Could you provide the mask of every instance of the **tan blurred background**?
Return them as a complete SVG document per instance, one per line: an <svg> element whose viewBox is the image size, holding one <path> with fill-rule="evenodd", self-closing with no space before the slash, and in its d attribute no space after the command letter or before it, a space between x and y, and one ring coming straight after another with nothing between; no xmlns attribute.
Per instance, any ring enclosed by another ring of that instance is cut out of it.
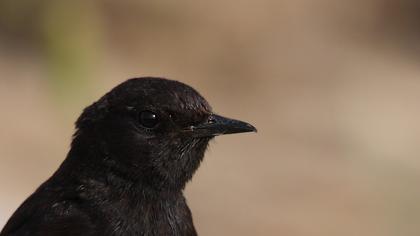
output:
<svg viewBox="0 0 420 236"><path fill-rule="evenodd" d="M128 78L148 75L169 77L190 84L202 93L219 113L248 121L258 127L259 134L220 137L212 144L204 162L186 192L199 235L207 235L368 236L420 236L420 0L328 0L138 1L132 0L118 1L2 0L0 7L0 227L27 196L57 168L67 153L75 120L84 106L88 105L114 86Z"/></svg>

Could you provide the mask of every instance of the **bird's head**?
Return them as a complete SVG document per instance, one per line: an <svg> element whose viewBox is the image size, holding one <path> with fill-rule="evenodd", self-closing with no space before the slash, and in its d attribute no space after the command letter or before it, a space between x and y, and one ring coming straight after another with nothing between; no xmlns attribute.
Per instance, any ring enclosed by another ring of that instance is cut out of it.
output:
<svg viewBox="0 0 420 236"><path fill-rule="evenodd" d="M131 79L117 86L92 105L86 108L76 123L77 131L72 146L88 144L101 153L99 161L107 162L107 166L157 188L183 188L186 182L190 179L202 160L209 141L215 136L225 134L257 131L254 127L244 122L227 118L214 114L209 104L198 92L189 86L179 82L165 79L148 77Z"/></svg>

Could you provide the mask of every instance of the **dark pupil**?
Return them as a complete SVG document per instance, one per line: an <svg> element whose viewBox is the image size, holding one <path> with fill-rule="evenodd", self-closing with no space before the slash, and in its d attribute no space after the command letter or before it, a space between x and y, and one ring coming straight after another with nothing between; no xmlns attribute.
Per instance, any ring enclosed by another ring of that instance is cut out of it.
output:
<svg viewBox="0 0 420 236"><path fill-rule="evenodd" d="M147 128L151 128L155 127L158 123L158 118L156 114L150 111L142 111L139 116L139 120L141 125Z"/></svg>

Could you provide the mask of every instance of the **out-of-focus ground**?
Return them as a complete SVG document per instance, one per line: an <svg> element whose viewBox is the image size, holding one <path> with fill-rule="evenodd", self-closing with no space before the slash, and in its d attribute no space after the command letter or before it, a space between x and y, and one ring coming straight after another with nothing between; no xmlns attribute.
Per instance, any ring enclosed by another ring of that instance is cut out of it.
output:
<svg viewBox="0 0 420 236"><path fill-rule="evenodd" d="M420 236L420 49L420 2L412 0L363 0L350 1L338 0L187 1L52 1L8 0L0 2L0 227L27 196L43 181L51 175L65 157L73 130L73 123L82 109L117 84L131 77L150 75L167 77L185 82L199 90L219 113L249 121L259 129L259 133L218 137L212 144L203 164L186 190L199 235L267 235L312 236L338 235L345 236Z"/></svg>

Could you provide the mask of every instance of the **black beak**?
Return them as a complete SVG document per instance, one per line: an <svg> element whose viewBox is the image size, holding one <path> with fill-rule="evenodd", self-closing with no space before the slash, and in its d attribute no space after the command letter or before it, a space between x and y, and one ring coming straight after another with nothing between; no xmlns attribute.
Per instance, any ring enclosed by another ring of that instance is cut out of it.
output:
<svg viewBox="0 0 420 236"><path fill-rule="evenodd" d="M192 132L193 137L211 137L220 135L237 133L252 132L257 132L257 129L253 126L245 122L228 118L223 117L218 115L212 114L206 122L201 124L189 127L188 130Z"/></svg>

